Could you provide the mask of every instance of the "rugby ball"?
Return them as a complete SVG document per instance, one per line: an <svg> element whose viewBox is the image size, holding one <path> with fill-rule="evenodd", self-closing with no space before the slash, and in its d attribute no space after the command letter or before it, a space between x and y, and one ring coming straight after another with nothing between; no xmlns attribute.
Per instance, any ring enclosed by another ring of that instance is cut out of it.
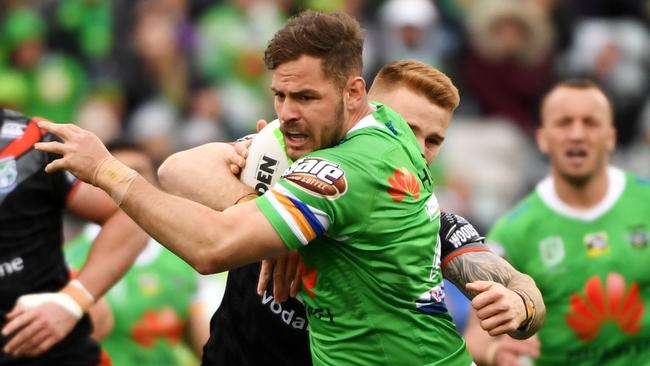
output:
<svg viewBox="0 0 650 366"><path fill-rule="evenodd" d="M260 195L266 192L282 175L291 163L286 154L283 137L280 131L280 121L276 119L263 128L254 138L249 148L245 166L240 175L240 181L249 186L254 188Z"/></svg>

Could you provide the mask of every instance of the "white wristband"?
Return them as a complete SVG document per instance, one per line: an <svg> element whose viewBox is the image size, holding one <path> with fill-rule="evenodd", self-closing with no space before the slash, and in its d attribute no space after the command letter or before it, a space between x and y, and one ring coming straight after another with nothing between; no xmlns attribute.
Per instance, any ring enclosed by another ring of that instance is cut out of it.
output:
<svg viewBox="0 0 650 366"><path fill-rule="evenodd" d="M30 310L44 303L49 302L59 305L76 318L79 319L83 316L83 311L80 305L69 295L61 292L55 293L45 293L25 295L18 298L17 305L24 310Z"/></svg>

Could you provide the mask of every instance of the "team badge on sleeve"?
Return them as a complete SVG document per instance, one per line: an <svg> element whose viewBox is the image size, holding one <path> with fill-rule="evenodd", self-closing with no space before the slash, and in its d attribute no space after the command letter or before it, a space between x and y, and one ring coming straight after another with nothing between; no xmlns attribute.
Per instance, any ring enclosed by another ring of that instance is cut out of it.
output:
<svg viewBox="0 0 650 366"><path fill-rule="evenodd" d="M344 171L338 164L319 158L302 158L297 161L284 172L283 178L294 184L302 190L314 196L331 199L335 199L346 193L348 186Z"/></svg>
<svg viewBox="0 0 650 366"><path fill-rule="evenodd" d="M3 194L11 192L16 186L16 181L18 176L18 172L17 168L16 161L13 157L8 157L0 160L0 193L4 193Z"/></svg>

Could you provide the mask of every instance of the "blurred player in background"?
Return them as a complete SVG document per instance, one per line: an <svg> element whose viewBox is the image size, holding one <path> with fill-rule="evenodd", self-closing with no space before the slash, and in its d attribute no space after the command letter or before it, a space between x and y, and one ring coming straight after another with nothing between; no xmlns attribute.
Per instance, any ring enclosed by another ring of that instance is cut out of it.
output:
<svg viewBox="0 0 650 366"><path fill-rule="evenodd" d="M650 259L650 181L639 178L609 165L609 158L615 147L616 131L613 126L612 107L607 97L597 85L588 80L577 79L560 82L544 97L541 107L541 125L537 133L538 147L550 158L550 176L539 183L534 191L498 222L488 235L488 243L507 258L515 268L532 276L542 292L548 311L546 323L539 333L541 352L533 347L505 337L498 339L486 337L475 321L467 331L468 348L486 365L514 365L519 355L538 356L535 365L643 365L650 360L650 317L646 308L650 300L650 271L646 270Z"/></svg>
<svg viewBox="0 0 650 366"><path fill-rule="evenodd" d="M273 71L272 88L289 158L295 159L314 151L296 162L279 182L261 198L218 212L191 201L160 192L109 154L96 136L73 125L57 125L43 121L38 125L61 136L63 143L38 143L37 148L64 155L47 166L48 173L64 168L106 190L145 229L201 272L218 272L299 248L310 281L302 291L310 323L310 343L313 364L360 364L442 362L448 364L471 364L471 360L442 302L440 242L432 248L440 230L439 211L428 170L417 140L404 120L386 106L368 104L361 68L362 33L357 22L342 13L324 14L307 11L291 19L270 43L265 55L266 66ZM484 319L481 325L493 334L510 333L519 337L529 337L542 323L545 308L533 283L528 276L508 277L510 289L486 279L500 279L513 274L498 258L478 245L451 253L446 264L446 274L465 290Z"/></svg>
<svg viewBox="0 0 650 366"><path fill-rule="evenodd" d="M99 361L99 350L96 343L90 339L91 325L84 313L128 268L145 242L146 236L130 218L120 210L104 192L80 181L63 171L48 176L42 169L56 157L34 149L34 144L40 141L53 141L55 137L38 128L37 121L12 111L0 109L0 248L0 323L2 327L0 365L97 365ZM81 218L102 225L101 231L94 242L86 265L81 269L76 279L71 280L63 255L62 215L64 208Z"/></svg>
<svg viewBox="0 0 650 366"><path fill-rule="evenodd" d="M188 264L150 238L145 248L128 271L105 296L114 319L114 328L100 344L109 354L115 365L134 366L185 366L198 364L203 347L209 336L209 318L216 308L223 292L221 281L216 275L199 276ZM119 160L137 171L150 182L155 184L156 180L151 160L138 146L125 141L118 141L110 144L109 149ZM80 235L66 246L66 257L74 268L80 268L85 261L92 242L99 228L89 223ZM90 314L94 324L104 320Z"/></svg>

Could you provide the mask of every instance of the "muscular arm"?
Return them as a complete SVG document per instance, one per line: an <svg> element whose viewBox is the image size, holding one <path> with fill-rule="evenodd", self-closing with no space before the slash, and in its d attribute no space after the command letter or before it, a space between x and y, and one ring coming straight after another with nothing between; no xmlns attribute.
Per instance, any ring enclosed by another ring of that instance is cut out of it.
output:
<svg viewBox="0 0 650 366"><path fill-rule="evenodd" d="M160 184L165 191L200 203L216 210L223 210L232 205L236 200L254 190L240 182L231 172L228 162L237 159L241 159L240 166L244 165L243 158L237 155L233 147L226 143L211 143L173 154L160 166L158 173Z"/></svg>
<svg viewBox="0 0 650 366"><path fill-rule="evenodd" d="M491 281L501 285L510 290L516 292L521 297L529 297L529 305L526 311L527 317L515 332L509 332L512 337L520 339L528 337L538 331L545 319L545 306L540 292L537 288L533 279L529 276L515 270L507 261L491 252L482 251L480 252L469 252L458 255L448 262L444 270L444 276L453 283L470 299L474 299L478 293L467 288L468 284L478 281Z"/></svg>
<svg viewBox="0 0 650 366"><path fill-rule="evenodd" d="M277 233L253 201L247 202L230 208L222 212L218 212L198 203L160 191L148 183L138 175L130 186L120 207L154 238L203 274L221 272L267 257L271 257L284 253L287 249ZM120 183L107 183L102 185L107 191L114 191Z"/></svg>

